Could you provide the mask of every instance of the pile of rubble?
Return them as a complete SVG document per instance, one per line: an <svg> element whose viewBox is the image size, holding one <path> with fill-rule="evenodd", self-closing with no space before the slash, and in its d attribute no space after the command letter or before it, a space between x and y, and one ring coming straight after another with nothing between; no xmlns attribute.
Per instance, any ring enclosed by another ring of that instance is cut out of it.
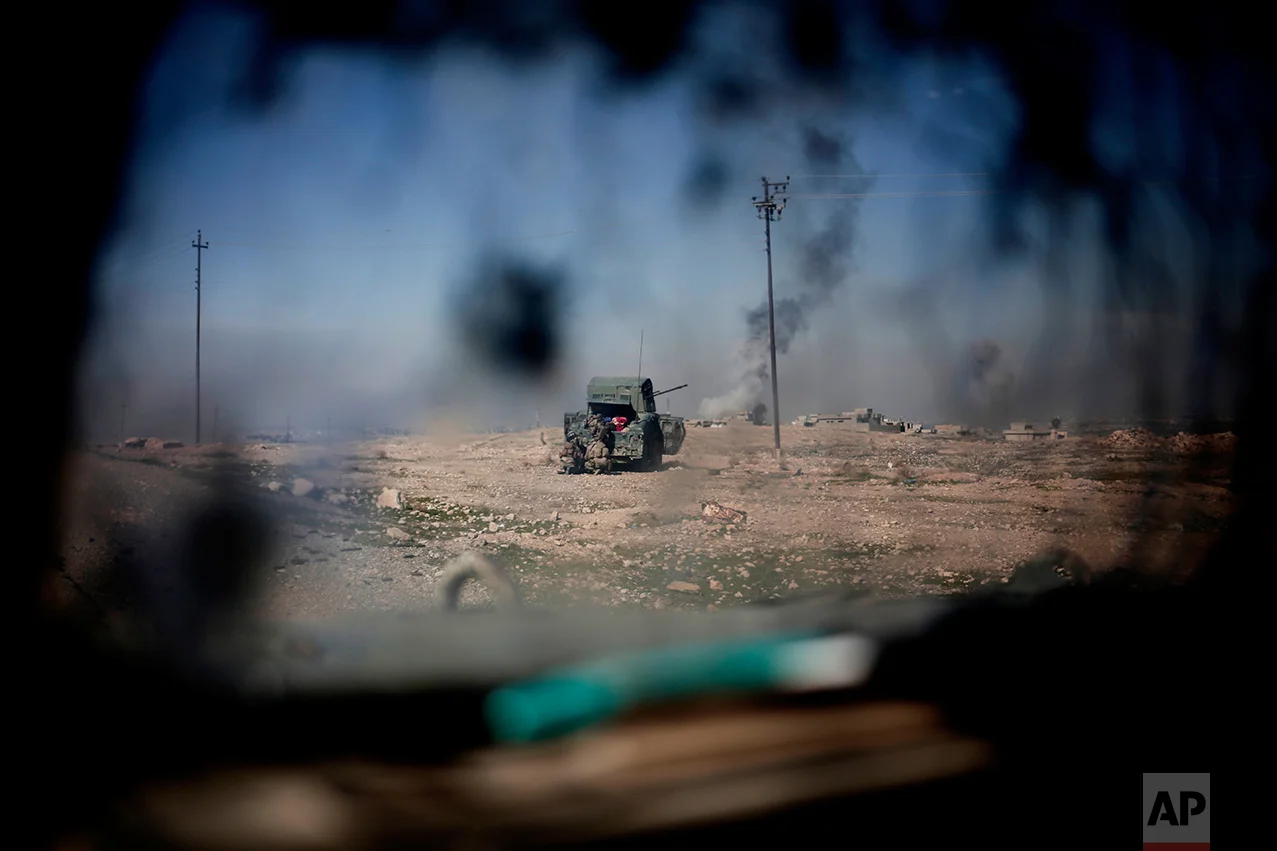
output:
<svg viewBox="0 0 1277 851"><path fill-rule="evenodd" d="M176 441L167 441L157 438L153 438L132 437L125 440L120 443L120 448L125 449L146 449L150 450L183 448L183 443Z"/></svg>
<svg viewBox="0 0 1277 851"><path fill-rule="evenodd" d="M1139 449L1157 448L1162 445L1162 440L1150 430L1142 427L1115 431L1107 439L1110 445L1116 448Z"/></svg>
<svg viewBox="0 0 1277 851"><path fill-rule="evenodd" d="M1236 439L1232 432L1206 435L1196 435L1182 432L1175 435L1171 440L1172 447L1175 451L1184 453L1211 452L1227 452L1232 450Z"/></svg>

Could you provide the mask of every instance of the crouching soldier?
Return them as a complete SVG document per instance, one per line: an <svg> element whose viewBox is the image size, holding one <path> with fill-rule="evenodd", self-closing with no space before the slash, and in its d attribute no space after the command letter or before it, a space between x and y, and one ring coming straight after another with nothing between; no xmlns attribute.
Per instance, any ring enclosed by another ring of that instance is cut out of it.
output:
<svg viewBox="0 0 1277 851"><path fill-rule="evenodd" d="M562 472L571 474L584 472L586 459L586 448L579 439L575 437L565 441L560 451L559 456Z"/></svg>
<svg viewBox="0 0 1277 851"><path fill-rule="evenodd" d="M592 473L601 473L610 472L612 468L612 451L614 447L614 428L600 417L593 415L587 421L587 426L592 438L585 452L585 469Z"/></svg>

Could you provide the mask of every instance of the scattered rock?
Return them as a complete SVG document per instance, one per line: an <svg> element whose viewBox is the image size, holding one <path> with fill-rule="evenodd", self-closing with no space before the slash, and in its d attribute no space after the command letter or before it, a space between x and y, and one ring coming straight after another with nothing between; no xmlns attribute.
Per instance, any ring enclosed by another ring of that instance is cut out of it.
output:
<svg viewBox="0 0 1277 851"><path fill-rule="evenodd" d="M498 524L494 521L490 521L487 528L489 532L495 533L499 530Z"/></svg>
<svg viewBox="0 0 1277 851"><path fill-rule="evenodd" d="M730 508L713 501L708 501L701 504L702 518L707 521L738 525L744 523L747 517L746 512Z"/></svg>
<svg viewBox="0 0 1277 851"><path fill-rule="evenodd" d="M714 591L721 591L723 588L722 584L719 580L711 579L709 585L710 589Z"/></svg>
<svg viewBox="0 0 1277 851"><path fill-rule="evenodd" d="M559 513L557 510L551 513L550 520L552 522L557 522L561 519Z"/></svg>
<svg viewBox="0 0 1277 851"><path fill-rule="evenodd" d="M264 486L269 490L273 492L277 492L283 487L282 484L276 481L271 481Z"/></svg>
<svg viewBox="0 0 1277 851"><path fill-rule="evenodd" d="M402 507L402 502L400 490L386 487L381 492L376 501L376 507L383 508L398 509Z"/></svg>
<svg viewBox="0 0 1277 851"><path fill-rule="evenodd" d="M694 583L683 581L676 581L669 583L666 587L667 590L689 593L700 593L701 588Z"/></svg>
<svg viewBox="0 0 1277 851"><path fill-rule="evenodd" d="M337 493L330 493L325 496L327 501L333 504L344 504L349 499L345 494Z"/></svg>
<svg viewBox="0 0 1277 851"><path fill-rule="evenodd" d="M314 493L316 487L314 483L304 478L298 478L293 481L292 488L292 494L297 497L305 497Z"/></svg>
<svg viewBox="0 0 1277 851"><path fill-rule="evenodd" d="M407 532L397 527L389 527L386 531L386 535L395 540L406 540L411 537Z"/></svg>

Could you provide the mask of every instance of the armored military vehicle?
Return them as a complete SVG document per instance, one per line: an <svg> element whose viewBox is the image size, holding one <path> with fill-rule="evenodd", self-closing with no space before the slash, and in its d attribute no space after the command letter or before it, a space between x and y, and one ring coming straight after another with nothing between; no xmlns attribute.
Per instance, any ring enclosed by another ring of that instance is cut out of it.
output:
<svg viewBox="0 0 1277 851"><path fill-rule="evenodd" d="M641 377L594 377L587 385L587 410L564 415L564 441L578 440L587 445L591 438L587 423L591 414L617 424L611 454L613 464L621 469L642 470L658 470L665 456L678 454L687 433L684 418L657 413L656 397L688 386L687 384L654 393L652 380Z"/></svg>

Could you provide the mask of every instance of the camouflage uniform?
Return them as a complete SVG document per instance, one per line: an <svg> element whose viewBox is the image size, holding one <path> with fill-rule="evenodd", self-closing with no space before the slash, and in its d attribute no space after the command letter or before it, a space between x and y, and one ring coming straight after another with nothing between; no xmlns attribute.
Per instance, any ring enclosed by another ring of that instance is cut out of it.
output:
<svg viewBox="0 0 1277 851"><path fill-rule="evenodd" d="M585 469L591 473L608 472L612 469L612 450L615 442L613 426L596 415L591 415L587 420L586 427L592 438L585 452Z"/></svg>
<svg viewBox="0 0 1277 851"><path fill-rule="evenodd" d="M574 437L564 442L559 454L560 462L564 473L579 473L584 471L586 457L586 448L579 438Z"/></svg>
<svg viewBox="0 0 1277 851"><path fill-rule="evenodd" d="M589 472L593 473L610 472L612 465L611 451L602 440L593 440L587 449L585 461L585 469Z"/></svg>

